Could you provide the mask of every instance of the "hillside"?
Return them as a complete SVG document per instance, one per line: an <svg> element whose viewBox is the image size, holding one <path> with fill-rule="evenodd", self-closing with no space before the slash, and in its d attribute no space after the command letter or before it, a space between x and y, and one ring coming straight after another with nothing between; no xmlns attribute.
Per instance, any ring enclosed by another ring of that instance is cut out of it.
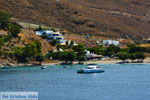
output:
<svg viewBox="0 0 150 100"><path fill-rule="evenodd" d="M46 53L54 49L49 43L47 43L49 42L40 37L34 34L33 31L29 30L27 30L23 29L21 33L19 33L17 38L13 38L11 39L2 46L1 50L6 52L10 52L14 50L15 47L25 47L26 45L27 44L33 42L34 40L38 40L41 44L42 53L43 55L48 54ZM7 36L8 34L8 32L6 31L0 30L0 36Z"/></svg>
<svg viewBox="0 0 150 100"><path fill-rule="evenodd" d="M148 0L59 0L57 3L56 0L0 0L0 10L10 12L13 16L15 18L28 22L47 25L51 27L59 28L65 30L75 33L87 34L88 33L95 35L111 38L129 38L134 40L138 40L142 38L145 38L150 37L150 1Z"/></svg>
<svg viewBox="0 0 150 100"><path fill-rule="evenodd" d="M40 37L34 34L33 31L24 29L18 34L18 37L10 37L10 35L8 35L8 32L3 30L0 30L0 44L1 42L0 47L0 67L4 66L1 64L6 63L10 62L9 63L17 64L17 62L26 62L26 56L23 56L22 58L18 58L18 57L22 57L20 56L24 54L23 53L25 49L28 45L29 48L29 44L33 43L34 41L34 44L37 39L41 45L41 55L45 55L50 51L54 50L54 47L53 47L48 43L49 42ZM33 61L35 60L30 58L31 64L37 64L36 60L35 62ZM23 60L17 60L19 59L25 59ZM30 51L29 51L27 52L32 52Z"/></svg>

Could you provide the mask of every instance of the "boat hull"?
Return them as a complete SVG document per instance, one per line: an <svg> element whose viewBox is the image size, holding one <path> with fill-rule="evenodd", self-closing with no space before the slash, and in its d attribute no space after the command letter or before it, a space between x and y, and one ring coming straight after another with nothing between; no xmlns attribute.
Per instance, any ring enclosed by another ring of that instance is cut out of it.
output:
<svg viewBox="0 0 150 100"><path fill-rule="evenodd" d="M3 67L0 69L10 69L10 67Z"/></svg>
<svg viewBox="0 0 150 100"><path fill-rule="evenodd" d="M105 71L101 69L92 70L88 70L80 69L82 70L77 70L77 73L100 73L105 72Z"/></svg>
<svg viewBox="0 0 150 100"><path fill-rule="evenodd" d="M41 69L47 69L47 67L41 67Z"/></svg>

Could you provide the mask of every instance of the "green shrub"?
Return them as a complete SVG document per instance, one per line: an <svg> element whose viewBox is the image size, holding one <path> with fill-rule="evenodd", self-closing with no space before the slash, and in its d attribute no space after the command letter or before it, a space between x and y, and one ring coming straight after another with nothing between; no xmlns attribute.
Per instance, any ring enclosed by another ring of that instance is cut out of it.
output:
<svg viewBox="0 0 150 100"><path fill-rule="evenodd" d="M119 59L123 60L125 62L128 58L129 60L129 54L126 52L119 52L117 55Z"/></svg>
<svg viewBox="0 0 150 100"><path fill-rule="evenodd" d="M136 60L137 58L139 62L144 60L145 58L144 53L140 52L136 52L135 54L136 56Z"/></svg>
<svg viewBox="0 0 150 100"><path fill-rule="evenodd" d="M79 62L79 64L82 64L82 61L86 61L86 57L84 56L78 56L77 59Z"/></svg>
<svg viewBox="0 0 150 100"><path fill-rule="evenodd" d="M120 51L120 47L114 45L110 45L106 50L104 54L106 56L107 56L111 57L115 55Z"/></svg>
<svg viewBox="0 0 150 100"><path fill-rule="evenodd" d="M40 65L43 60L44 62L44 56L41 54L40 54L36 56L35 60L39 62L40 62Z"/></svg>
<svg viewBox="0 0 150 100"><path fill-rule="evenodd" d="M19 25L15 24L11 24L11 26L9 30L9 33L14 37L18 37L18 33L22 32L21 31L21 29Z"/></svg>
<svg viewBox="0 0 150 100"><path fill-rule="evenodd" d="M86 54L84 45L80 44L76 46L73 46L72 50L73 48L74 52L77 52L77 55L80 56L85 56L85 54Z"/></svg>
<svg viewBox="0 0 150 100"><path fill-rule="evenodd" d="M131 53L129 57L129 59L133 60L131 61L138 59L136 57L136 53Z"/></svg>
<svg viewBox="0 0 150 100"><path fill-rule="evenodd" d="M96 54L101 55L105 53L107 49L108 48L105 48L101 46L98 46L94 47L88 48L89 51Z"/></svg>
<svg viewBox="0 0 150 100"><path fill-rule="evenodd" d="M129 49L129 53L141 52L145 52L145 48L143 47L137 46L133 44L132 45L128 45Z"/></svg>
<svg viewBox="0 0 150 100"><path fill-rule="evenodd" d="M56 45L58 42L55 40L53 40L49 43L53 46L57 46Z"/></svg>
<svg viewBox="0 0 150 100"><path fill-rule="evenodd" d="M0 27L1 29L5 29L5 30L9 29L10 26L11 16L9 13L4 12L0 12Z"/></svg>

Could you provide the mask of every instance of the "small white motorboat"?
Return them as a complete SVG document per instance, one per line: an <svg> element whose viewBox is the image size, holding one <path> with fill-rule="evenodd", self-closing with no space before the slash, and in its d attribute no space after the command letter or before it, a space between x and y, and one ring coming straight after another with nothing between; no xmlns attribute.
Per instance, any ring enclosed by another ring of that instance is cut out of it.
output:
<svg viewBox="0 0 150 100"><path fill-rule="evenodd" d="M100 73L105 72L101 67L96 64L89 64L85 67L87 68L84 68L77 70L77 73Z"/></svg>

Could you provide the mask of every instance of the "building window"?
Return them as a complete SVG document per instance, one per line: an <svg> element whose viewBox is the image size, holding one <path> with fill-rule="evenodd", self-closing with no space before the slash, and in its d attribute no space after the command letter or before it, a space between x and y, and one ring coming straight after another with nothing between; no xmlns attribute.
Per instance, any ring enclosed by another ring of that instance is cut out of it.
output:
<svg viewBox="0 0 150 100"><path fill-rule="evenodd" d="M59 36L59 34L53 34L53 36Z"/></svg>

